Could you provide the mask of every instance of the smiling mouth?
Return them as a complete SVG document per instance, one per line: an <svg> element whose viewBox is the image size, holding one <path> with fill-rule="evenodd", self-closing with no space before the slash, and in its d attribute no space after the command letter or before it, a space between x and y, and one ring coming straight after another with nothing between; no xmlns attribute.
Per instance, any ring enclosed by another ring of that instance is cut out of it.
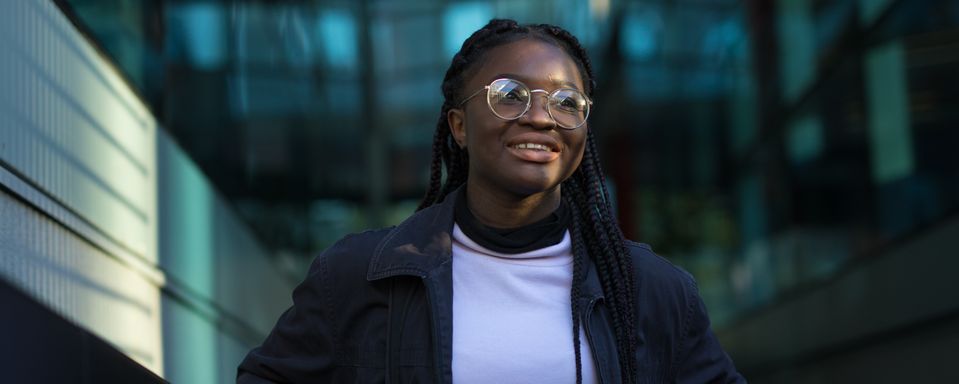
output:
<svg viewBox="0 0 959 384"><path fill-rule="evenodd" d="M546 145L533 143L519 143L510 147L517 149L522 149L539 151L548 152L559 152Z"/></svg>
<svg viewBox="0 0 959 384"><path fill-rule="evenodd" d="M555 148L547 144L533 143L520 143L508 146L510 152L519 159L528 162L544 164L557 160L560 156L559 148Z"/></svg>

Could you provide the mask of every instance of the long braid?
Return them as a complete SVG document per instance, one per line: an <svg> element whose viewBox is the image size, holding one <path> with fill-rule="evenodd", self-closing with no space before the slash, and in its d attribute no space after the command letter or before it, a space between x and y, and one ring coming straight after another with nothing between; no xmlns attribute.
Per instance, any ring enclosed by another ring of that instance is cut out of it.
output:
<svg viewBox="0 0 959 384"><path fill-rule="evenodd" d="M437 199L440 189L442 174L442 169L444 154L449 153L443 149L449 135L449 130L437 129L433 142L432 149L432 156L430 168L430 174L429 185L426 195L417 210L423 209ZM442 112L438 126L445 125L446 114ZM448 109L444 104L443 110Z"/></svg>
<svg viewBox="0 0 959 384"><path fill-rule="evenodd" d="M580 241L586 244L589 255L594 262L611 316L613 328L616 335L618 352L625 382L631 382L635 376L635 366L632 359L626 357L634 355L635 347L632 277L631 261L626 250L622 236L603 200L594 192L601 185L597 176L590 169L598 165L594 154L588 145L579 170L563 184L562 191L578 206L579 214L585 223L587 230L582 232Z"/></svg>
<svg viewBox="0 0 959 384"><path fill-rule="evenodd" d="M623 375L624 382L632 383L637 375L634 360L636 342L634 324L635 302L634 297L632 260L625 245L625 240L612 212L610 199L605 184L605 178L599 160L593 133L590 129L587 133L587 148L584 154L585 169L581 167L577 172L581 170L589 191L593 191L593 201L579 199L581 203L587 203L588 205L589 228L593 228L594 241L581 240L589 244L590 254L597 265L597 271L609 304ZM587 93L592 95L595 84L591 63L585 50L575 37L567 31L555 26L547 26L550 33L567 42L582 66L586 79Z"/></svg>
<svg viewBox="0 0 959 384"><path fill-rule="evenodd" d="M616 330L617 337L630 342L618 344L620 355L633 356L635 349L634 309L636 305L633 294L633 265L621 231L613 216L608 192L602 177L603 173L595 147L595 142L590 131L584 162L586 172L590 173L590 208L591 224L602 229L593 232L601 238L594 242L595 248L591 247L591 255L604 255L608 257L592 257L596 263L603 289L607 294L606 300L611 302L609 307L612 315L614 329L619 326ZM624 374L628 373L628 378L636 377L635 364L623 366Z"/></svg>
<svg viewBox="0 0 959 384"><path fill-rule="evenodd" d="M583 283L578 283L583 280L583 276L585 267L585 262L588 258L588 254L585 248L583 241L574 241L572 246L573 250L573 283L571 287L571 303L573 327L574 348L576 375L576 383L582 383L582 364L580 335L580 315L582 312L581 303ZM563 197L572 212L572 238L578 239L582 239L582 226L580 218L579 209L573 200L572 195L567 194Z"/></svg>
<svg viewBox="0 0 959 384"><path fill-rule="evenodd" d="M636 375L634 359L636 342L634 314L635 310L633 268L623 235L612 213L611 204L592 131L588 130L582 163L573 175L562 183L562 195L572 213L571 233L573 241L573 282L571 290L571 302L577 383L582 383L582 368L579 336L582 307L581 302L586 261L593 259L610 313L624 383L634 383ZM587 94L592 95L595 84L591 63L585 50L574 36L560 27L544 24L522 26L511 20L491 20L488 24L469 37L453 58L442 85L444 102L434 135L429 187L418 209L423 209L440 202L451 192L467 181L469 168L468 152L453 142L447 120L447 113L461 101L464 83L491 48L527 37L534 37L555 44L565 50L579 66ZM447 180L442 181L444 168Z"/></svg>

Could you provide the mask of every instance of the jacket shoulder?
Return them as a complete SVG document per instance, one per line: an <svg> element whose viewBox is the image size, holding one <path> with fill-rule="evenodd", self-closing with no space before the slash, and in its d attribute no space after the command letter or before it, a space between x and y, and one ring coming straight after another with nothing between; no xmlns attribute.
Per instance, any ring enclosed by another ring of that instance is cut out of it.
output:
<svg viewBox="0 0 959 384"><path fill-rule="evenodd" d="M695 285L694 279L690 273L661 256L655 253L650 245L629 240L626 240L625 244L632 258L634 272L637 279L644 284L654 284L667 288L671 287L675 289L685 290Z"/></svg>
<svg viewBox="0 0 959 384"><path fill-rule="evenodd" d="M677 321L668 327L674 332L680 332L685 326L691 311L698 301L698 288L692 275L680 267L655 253L649 245L628 241L626 245L630 252L633 264L635 297L644 305L638 306L639 315L662 316Z"/></svg>
<svg viewBox="0 0 959 384"><path fill-rule="evenodd" d="M374 229L346 235L316 257L310 269L310 275L320 268L326 269L335 275L348 276L356 275L365 278L368 265L377 245L389 234L393 227Z"/></svg>
<svg viewBox="0 0 959 384"><path fill-rule="evenodd" d="M734 383L746 383L737 371L732 361L724 351L710 328L710 321L695 280L691 274L655 253L649 245L628 241L626 245L630 252L634 266L638 303L644 303L637 306L639 327L650 346L655 345L672 352L664 355L669 362L669 382L696 383L711 382ZM642 326L655 323L654 327Z"/></svg>

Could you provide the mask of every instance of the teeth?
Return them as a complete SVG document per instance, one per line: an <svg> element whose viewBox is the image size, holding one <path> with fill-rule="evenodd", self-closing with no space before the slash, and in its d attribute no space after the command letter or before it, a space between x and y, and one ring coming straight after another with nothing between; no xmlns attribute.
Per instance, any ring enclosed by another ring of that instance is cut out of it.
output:
<svg viewBox="0 0 959 384"><path fill-rule="evenodd" d="M539 144L531 143L523 143L515 145L516 148L521 149L532 149L544 151L551 151L551 149L547 146Z"/></svg>

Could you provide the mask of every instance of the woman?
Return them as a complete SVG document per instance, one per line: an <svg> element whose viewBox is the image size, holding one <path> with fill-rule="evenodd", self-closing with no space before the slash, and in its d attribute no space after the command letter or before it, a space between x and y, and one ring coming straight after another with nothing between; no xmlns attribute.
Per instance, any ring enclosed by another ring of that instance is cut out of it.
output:
<svg viewBox="0 0 959 384"><path fill-rule="evenodd" d="M589 59L575 37L561 28L548 25L520 25L510 20L493 20L466 40L446 73L442 87L445 100L434 137L430 187L417 213L396 227L347 236L316 259L306 280L293 292L294 306L284 313L262 346L251 351L239 368L238 382L549 383L744 382L708 327L708 318L692 277L653 253L648 246L625 240L612 215L588 118L594 81Z"/></svg>

